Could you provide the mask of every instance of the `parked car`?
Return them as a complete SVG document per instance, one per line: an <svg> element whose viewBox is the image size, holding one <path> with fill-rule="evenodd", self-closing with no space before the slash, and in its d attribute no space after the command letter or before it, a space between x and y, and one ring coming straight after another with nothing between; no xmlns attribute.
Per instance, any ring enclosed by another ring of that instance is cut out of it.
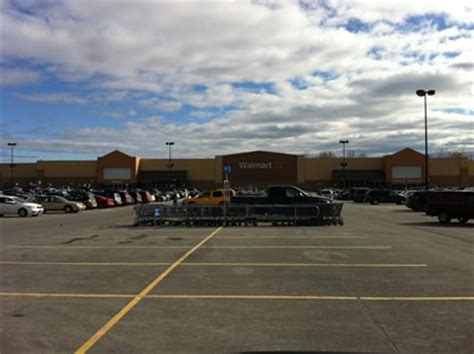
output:
<svg viewBox="0 0 474 354"><path fill-rule="evenodd" d="M113 200L116 206L120 206L123 205L122 199L119 193L110 191L95 191L94 194L109 198Z"/></svg>
<svg viewBox="0 0 474 354"><path fill-rule="evenodd" d="M102 208L115 207L116 204L115 203L113 199L99 195L95 195L95 198L99 208Z"/></svg>
<svg viewBox="0 0 474 354"><path fill-rule="evenodd" d="M160 202L162 202L167 201L167 197L160 191L156 189L155 189L150 192L155 196L155 201Z"/></svg>
<svg viewBox="0 0 474 354"><path fill-rule="evenodd" d="M272 185L267 187L264 193L255 193L243 195L235 195L231 197L231 203L234 204L267 205L284 205L299 204L306 205L327 204L332 203L330 199L323 196L310 194L295 186L289 185Z"/></svg>
<svg viewBox="0 0 474 354"><path fill-rule="evenodd" d="M130 190L129 193L134 200L134 203L143 203L142 197L140 193L139 192L134 190Z"/></svg>
<svg viewBox="0 0 474 354"><path fill-rule="evenodd" d="M402 196L392 191L388 190L374 190L376 189L367 191L364 197L363 202L372 204L387 203L392 203L401 204L405 203L405 197Z"/></svg>
<svg viewBox="0 0 474 354"><path fill-rule="evenodd" d="M425 211L426 215L433 216L437 216L440 223L447 224L454 218L458 219L460 223L464 224L468 222L469 220L474 218L474 192L466 191L444 191L440 192L429 192Z"/></svg>
<svg viewBox="0 0 474 354"><path fill-rule="evenodd" d="M18 215L21 217L32 216L37 216L43 213L44 209L42 205L36 203L28 202L18 197L12 196L0 195L0 216L9 214Z"/></svg>
<svg viewBox="0 0 474 354"><path fill-rule="evenodd" d="M417 191L410 193L406 198L406 200L405 205L409 208L417 212L419 211L423 211L426 209L426 205L428 198L428 191Z"/></svg>
<svg viewBox="0 0 474 354"><path fill-rule="evenodd" d="M78 212L86 209L86 206L81 202L72 201L65 198L61 196L53 195L49 195L47 196L41 196L37 198L37 202L43 206L45 213L49 211L63 211L66 213Z"/></svg>
<svg viewBox="0 0 474 354"><path fill-rule="evenodd" d="M224 189L217 189L213 191L206 191L199 194L196 197L184 199L183 201L183 205L191 205L195 204L208 205L224 205ZM235 191L231 189L229 192L230 194L226 197L230 201L231 197L235 196Z"/></svg>
<svg viewBox="0 0 474 354"><path fill-rule="evenodd" d="M70 192L67 198L69 200L80 202L84 203L86 205L87 209L90 209L97 208L98 205L94 196L92 193L88 192L78 191L80 192Z"/></svg>
<svg viewBox="0 0 474 354"><path fill-rule="evenodd" d="M126 191L118 191L115 193L118 193L120 195L123 205L127 205L134 204L134 200L130 194Z"/></svg>
<svg viewBox="0 0 474 354"><path fill-rule="evenodd" d="M154 201L154 199L151 193L147 191L143 190L139 190L138 193L140 194L143 203L149 203Z"/></svg>
<svg viewBox="0 0 474 354"><path fill-rule="evenodd" d="M351 193L353 202L357 203L361 203L365 200L364 199L365 194L371 189L364 187L354 187L356 188L352 188L350 192Z"/></svg>
<svg viewBox="0 0 474 354"><path fill-rule="evenodd" d="M332 200L333 198L334 200L334 194L333 190L329 189L321 189L318 194L322 196L326 197Z"/></svg>

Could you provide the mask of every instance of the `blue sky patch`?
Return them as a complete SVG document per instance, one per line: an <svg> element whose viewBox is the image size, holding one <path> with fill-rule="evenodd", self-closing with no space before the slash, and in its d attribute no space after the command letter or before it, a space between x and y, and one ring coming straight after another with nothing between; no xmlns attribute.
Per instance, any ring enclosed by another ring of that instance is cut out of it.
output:
<svg viewBox="0 0 474 354"><path fill-rule="evenodd" d="M270 82L264 82L244 81L238 81L240 82L235 82L231 83L231 86L236 89L243 89L247 91L254 92L264 92L272 94L275 94L276 92L274 84Z"/></svg>

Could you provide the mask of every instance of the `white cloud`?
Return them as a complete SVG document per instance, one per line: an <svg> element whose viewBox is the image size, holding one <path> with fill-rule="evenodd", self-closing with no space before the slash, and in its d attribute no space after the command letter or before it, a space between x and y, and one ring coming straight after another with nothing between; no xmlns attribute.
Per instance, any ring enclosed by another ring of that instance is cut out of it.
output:
<svg viewBox="0 0 474 354"><path fill-rule="evenodd" d="M41 75L37 72L29 70L19 69L2 69L2 72L0 76L0 84L5 86L16 85L20 85L30 83L34 83L40 81Z"/></svg>
<svg viewBox="0 0 474 354"><path fill-rule="evenodd" d="M472 49L473 31L464 25L472 23L472 9L468 2L348 1L335 0L324 2L308 2L300 6L297 1L279 2L272 1L216 3L178 2L81 2L50 3L45 7L38 6L34 15L22 13L7 5L3 13L4 24L1 28L5 57L32 60L46 65L48 74L90 90L87 100L72 93L21 95L26 100L50 103L114 102L133 105L131 109L150 108L162 112L176 112L186 105L191 106L191 123L179 123L156 117L128 123L121 108L108 110L110 116L124 115L122 128L87 128L67 131L52 145L63 147L63 142L72 141L75 148L119 147L144 154L163 153L165 146L156 146L156 141L172 138L177 142L176 151L183 156L202 156L242 150L263 149L300 153L339 148L337 142L342 135L370 153L394 151L406 146L419 147L423 140L422 102L413 92L419 88L436 88L437 94L429 100L432 143L473 148L469 142L473 116L447 113L448 108L458 108L472 111ZM428 19L417 31L400 31L395 25L408 17L428 13L445 14L448 22L457 22L454 26L439 31ZM374 25L368 32L352 33L338 26L354 18ZM272 90L259 89L259 84L271 84ZM305 88L301 90L292 84L294 79ZM246 87L245 82L252 82L255 87ZM111 141L104 146L104 137Z"/></svg>
<svg viewBox="0 0 474 354"><path fill-rule="evenodd" d="M63 103L72 104L78 104L82 105L87 103L89 101L86 99L81 97L75 96L69 93L63 92L57 93L44 93L26 94L18 93L15 95L27 101L42 103L49 104Z"/></svg>

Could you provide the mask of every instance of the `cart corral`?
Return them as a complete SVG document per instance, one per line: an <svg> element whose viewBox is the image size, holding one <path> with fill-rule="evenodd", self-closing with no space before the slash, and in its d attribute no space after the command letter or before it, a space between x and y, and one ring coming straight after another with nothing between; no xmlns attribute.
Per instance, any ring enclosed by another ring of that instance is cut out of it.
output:
<svg viewBox="0 0 474 354"><path fill-rule="evenodd" d="M256 226L260 223L270 223L274 225L284 225L291 226L343 225L342 209L344 204L335 202L326 204L300 205L224 205L220 206L208 205L173 206L156 203L136 205L134 210L135 216L135 225L152 225L157 226L172 225L205 226L221 225L226 226Z"/></svg>

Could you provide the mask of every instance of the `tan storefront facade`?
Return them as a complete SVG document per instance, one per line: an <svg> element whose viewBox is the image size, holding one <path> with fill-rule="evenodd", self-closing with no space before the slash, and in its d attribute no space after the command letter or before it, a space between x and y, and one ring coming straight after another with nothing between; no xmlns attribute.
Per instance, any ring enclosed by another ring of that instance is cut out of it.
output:
<svg viewBox="0 0 474 354"><path fill-rule="evenodd" d="M47 161L41 160L34 163L20 163L15 165L13 171L9 164L0 164L0 182L3 188L16 184L22 186L33 184L80 187L85 185L98 186L150 186L163 187L170 184L205 189L211 189L222 185L225 167L232 185L249 188L261 188L271 184L285 183L298 185L304 188L313 189L330 186L379 185L413 185L422 184L424 180L424 155L407 147L393 154L380 157L347 159L347 166L344 172L341 167L342 158L309 158L304 156L264 151L254 151L215 157L210 159L173 159L170 167L169 159L150 159L131 156L116 150L95 160L83 161ZM453 158L449 159L431 158L429 162L429 177L431 186L455 186L459 187L474 186L474 161L463 158Z"/></svg>

